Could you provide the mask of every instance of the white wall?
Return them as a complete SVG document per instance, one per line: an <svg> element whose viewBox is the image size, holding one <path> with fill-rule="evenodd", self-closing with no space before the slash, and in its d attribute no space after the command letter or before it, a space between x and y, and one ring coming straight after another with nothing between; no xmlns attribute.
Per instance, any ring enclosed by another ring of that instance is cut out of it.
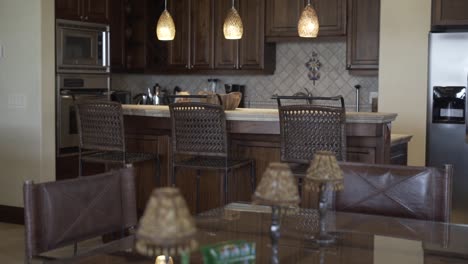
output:
<svg viewBox="0 0 468 264"><path fill-rule="evenodd" d="M22 184L24 180L31 179L37 182L55 180L55 169L54 150L55 146L54 109L54 0L0 0L0 44L3 48L3 56L0 61L0 205L23 206L22 191Z"/></svg>
<svg viewBox="0 0 468 264"><path fill-rule="evenodd" d="M409 157L408 161L410 165L425 165L426 115L428 44L428 36L430 29L430 20L431 0L381 0L380 58L379 75L379 112L397 112L398 116L392 127L392 132L410 134L414 136L409 145Z"/></svg>

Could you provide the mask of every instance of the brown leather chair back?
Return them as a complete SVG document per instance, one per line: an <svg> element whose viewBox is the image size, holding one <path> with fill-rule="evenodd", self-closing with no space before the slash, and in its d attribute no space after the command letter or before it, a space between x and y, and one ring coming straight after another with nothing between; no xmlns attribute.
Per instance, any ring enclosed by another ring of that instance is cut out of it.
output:
<svg viewBox="0 0 468 264"><path fill-rule="evenodd" d="M30 261L32 257L56 248L101 235L122 230L137 225L135 189L134 172L132 168L129 168L81 178L54 182L35 184L31 181L26 181L23 187L25 215L26 251L26 262Z"/></svg>
<svg viewBox="0 0 468 264"><path fill-rule="evenodd" d="M397 217L446 222L450 222L452 181L453 167L447 164L443 170L430 167L418 167L340 162L340 166L343 170L344 180L344 190L335 193L335 197L334 206L337 211L343 211L370 214L374 214Z"/></svg>

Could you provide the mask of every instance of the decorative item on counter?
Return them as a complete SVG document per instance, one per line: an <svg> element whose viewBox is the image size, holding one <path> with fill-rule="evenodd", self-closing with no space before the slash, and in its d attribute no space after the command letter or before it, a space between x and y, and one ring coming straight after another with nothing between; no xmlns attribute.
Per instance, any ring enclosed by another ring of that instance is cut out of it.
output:
<svg viewBox="0 0 468 264"><path fill-rule="evenodd" d="M359 112L360 110L360 91L361 85L357 84L359 85L355 85L354 87L356 90L355 103L356 101L356 112Z"/></svg>
<svg viewBox="0 0 468 264"><path fill-rule="evenodd" d="M202 102L216 104L220 104L223 106L224 110L234 110L238 107L242 97L242 94L239 92L232 92L228 94L218 94L205 91L201 91L197 94L202 95L207 95L207 98L199 100Z"/></svg>
<svg viewBox="0 0 468 264"><path fill-rule="evenodd" d="M320 69L322 65L318 57L318 55L314 50L312 53L312 57L307 61L305 65L308 70L308 78L313 81L313 85L315 86L316 81L320 79L321 75L320 73Z"/></svg>
<svg viewBox="0 0 468 264"><path fill-rule="evenodd" d="M225 93L227 94L233 92L240 92L242 96L241 95L241 100L238 106L239 107L244 108L245 106L245 89L246 85L234 84L225 84Z"/></svg>
<svg viewBox="0 0 468 264"><path fill-rule="evenodd" d="M333 191L341 191L344 187L343 183L344 181L342 171L337 162L335 155L329 151L317 151L314 155L314 157L309 168L308 168L305 180L305 189L320 193L319 194L319 212L320 232L318 236L315 240L319 245L327 245L335 242L335 237L329 234L326 229L326 216L328 204L328 192Z"/></svg>
<svg viewBox="0 0 468 264"><path fill-rule="evenodd" d="M263 175L259 184L253 196L253 203L271 206L272 210L271 216L272 220L270 228L270 234L272 246L271 263L275 264L279 263L278 252L278 242L280 235L280 214L282 209L289 207L297 207L300 201L297 183L288 165L284 163L270 163Z"/></svg>
<svg viewBox="0 0 468 264"><path fill-rule="evenodd" d="M158 20L156 28L156 34L158 39L162 41L170 41L174 39L175 38L176 30L174 22L170 14L167 9L167 0L165 0L165 8Z"/></svg>
<svg viewBox="0 0 468 264"><path fill-rule="evenodd" d="M317 37L319 30L319 23L317 14L315 10L311 5L311 1L309 0L307 5L304 9L302 13L298 22L298 33L300 37L309 38L313 38Z"/></svg>
<svg viewBox="0 0 468 264"><path fill-rule="evenodd" d="M224 37L231 40L241 39L243 34L243 25L242 20L239 14L235 8L235 0L232 0L232 6L227 15L223 25L223 29Z"/></svg>
<svg viewBox="0 0 468 264"><path fill-rule="evenodd" d="M168 261L169 255L181 255L182 263L189 263L189 254L197 247L197 243L194 238L196 231L195 222L188 209L186 203L179 190L180 189L167 187L155 189L152 193L142 217L140 220L136 233L136 238L135 249L141 254L146 256L155 257L164 255Z"/></svg>
<svg viewBox="0 0 468 264"><path fill-rule="evenodd" d="M209 85L210 86L209 89L212 93L215 93L213 94L219 93L218 90L218 82L221 80L217 79L208 79Z"/></svg>
<svg viewBox="0 0 468 264"><path fill-rule="evenodd" d="M249 242L242 240L237 241L230 241L217 244L213 245L203 246L201 249L204 261L204 264L219 264L240 263L251 264L255 263L256 255L256 247L254 242Z"/></svg>

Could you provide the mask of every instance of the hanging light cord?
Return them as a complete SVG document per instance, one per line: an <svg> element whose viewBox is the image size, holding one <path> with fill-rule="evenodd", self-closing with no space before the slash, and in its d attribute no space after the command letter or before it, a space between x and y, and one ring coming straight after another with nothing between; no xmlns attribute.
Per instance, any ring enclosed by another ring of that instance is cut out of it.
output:
<svg viewBox="0 0 468 264"><path fill-rule="evenodd" d="M165 0L165 10L167 10L167 0ZM309 0L309 1L310 1L311 0Z"/></svg>
<svg viewBox="0 0 468 264"><path fill-rule="evenodd" d="M311 5L311 1L309 0L308 1L308 5Z"/></svg>
<svg viewBox="0 0 468 264"><path fill-rule="evenodd" d="M235 0L232 0L232 6L234 9L235 1Z"/></svg>

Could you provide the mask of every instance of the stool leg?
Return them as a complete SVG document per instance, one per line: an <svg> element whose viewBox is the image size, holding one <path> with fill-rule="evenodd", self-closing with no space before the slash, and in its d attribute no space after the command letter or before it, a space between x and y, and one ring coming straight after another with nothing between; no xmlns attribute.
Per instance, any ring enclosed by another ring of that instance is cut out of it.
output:
<svg viewBox="0 0 468 264"><path fill-rule="evenodd" d="M74 244L74 250L73 248L74 256L76 256L77 252L78 244L76 241Z"/></svg>
<svg viewBox="0 0 468 264"><path fill-rule="evenodd" d="M199 170L196 170L196 212L198 215L199 211L199 192L200 182L201 170L197 169Z"/></svg>
<svg viewBox="0 0 468 264"><path fill-rule="evenodd" d="M256 192L255 191L256 185L256 171L255 160L252 160L251 165L250 163L250 167L251 171L250 170L251 183L252 193Z"/></svg>
<svg viewBox="0 0 468 264"><path fill-rule="evenodd" d="M176 167L174 166L172 166L172 172L171 183L170 183L172 187L176 187Z"/></svg>
<svg viewBox="0 0 468 264"><path fill-rule="evenodd" d="M81 158L81 155L79 158L79 172L78 177L82 177L83 175L82 176L83 170L83 166Z"/></svg>
<svg viewBox="0 0 468 264"><path fill-rule="evenodd" d="M228 202L228 179L229 169L225 169L224 178L224 204L225 206Z"/></svg>
<svg viewBox="0 0 468 264"><path fill-rule="evenodd" d="M160 174L161 174L160 172L161 168L160 163L160 159L158 158L156 158L156 183L157 187L161 187Z"/></svg>

